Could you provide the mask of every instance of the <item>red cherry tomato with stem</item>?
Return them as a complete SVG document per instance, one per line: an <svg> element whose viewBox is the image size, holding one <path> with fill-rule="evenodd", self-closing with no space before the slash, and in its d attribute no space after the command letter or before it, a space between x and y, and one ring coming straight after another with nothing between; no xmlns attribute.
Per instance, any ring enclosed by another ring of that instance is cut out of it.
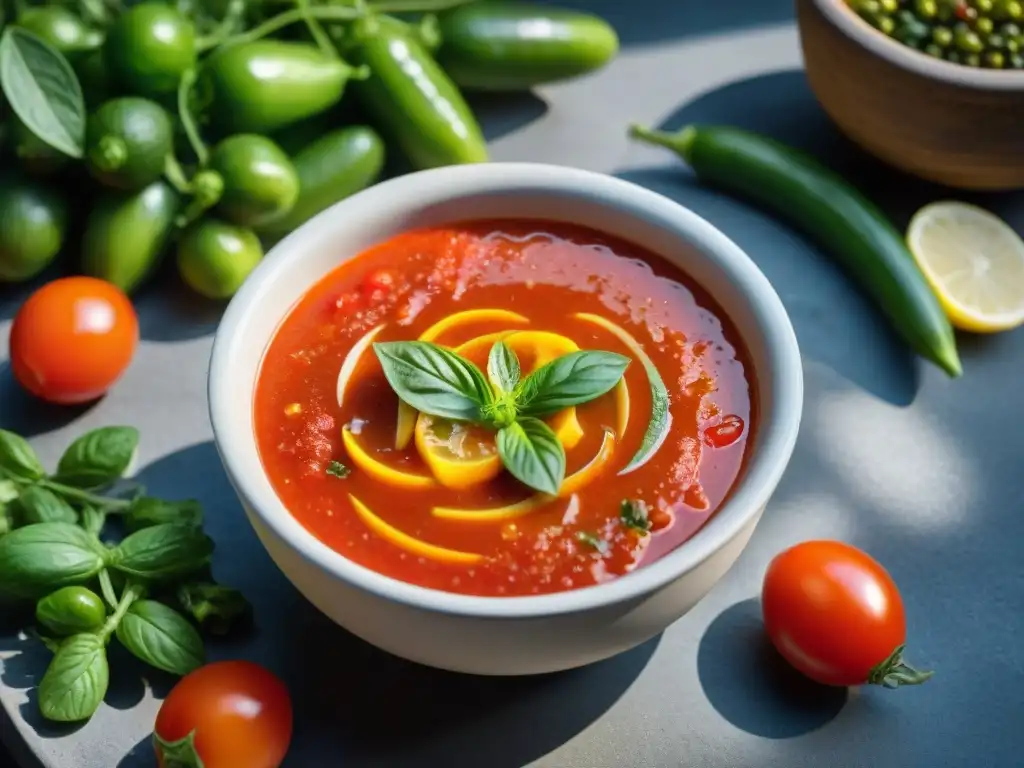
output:
<svg viewBox="0 0 1024 768"><path fill-rule="evenodd" d="M287 753L292 734L293 715L289 693L281 680L263 667L247 661L225 661L208 664L191 673L178 682L164 701L158 713L154 728L154 746L160 768L278 768Z"/></svg>
<svg viewBox="0 0 1024 768"><path fill-rule="evenodd" d="M849 686L870 683L892 688L925 682L933 673L915 670L902 660L906 634L906 623L902 598L892 578L880 564L861 550L839 541L807 541L778 554L768 566L762 590L762 609L767 633L781 655L807 677L826 685Z"/></svg>
<svg viewBox="0 0 1024 768"><path fill-rule="evenodd" d="M31 295L16 314L10 333L10 355L14 375L23 387L34 395L54 403L67 404L83 403L99 398L121 377L133 357L139 338L138 320L130 300L120 289L108 282L89 277L68 277L48 283Z"/></svg>

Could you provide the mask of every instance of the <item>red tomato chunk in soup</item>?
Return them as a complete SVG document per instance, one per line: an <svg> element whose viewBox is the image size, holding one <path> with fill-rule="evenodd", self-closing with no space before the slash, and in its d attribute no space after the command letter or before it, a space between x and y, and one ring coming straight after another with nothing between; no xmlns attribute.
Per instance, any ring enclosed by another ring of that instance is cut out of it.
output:
<svg viewBox="0 0 1024 768"><path fill-rule="evenodd" d="M316 284L283 321L266 353L256 386L255 429L263 466L284 505L313 535L346 558L384 575L438 590L485 596L535 595L585 587L617 578L668 553L692 536L724 501L742 469L753 422L752 373L739 338L709 298L673 265L639 248L586 229L555 223L494 221L415 231L398 236L344 263ZM547 362L575 350L604 350L631 360L617 386L597 398L545 417L566 455L565 477L557 494L539 494L504 471L490 427L421 415L397 398L374 351L373 343L422 340L446 347L487 371L488 350L500 338L518 356L523 377Z"/></svg>

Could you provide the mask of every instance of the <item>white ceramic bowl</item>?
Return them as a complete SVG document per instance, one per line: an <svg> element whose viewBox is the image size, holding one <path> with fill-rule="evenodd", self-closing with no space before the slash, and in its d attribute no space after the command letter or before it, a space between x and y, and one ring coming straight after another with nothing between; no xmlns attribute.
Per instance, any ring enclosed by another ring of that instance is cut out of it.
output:
<svg viewBox="0 0 1024 768"><path fill-rule="evenodd" d="M311 220L273 248L229 305L215 339L209 381L210 410L216 443L228 475L258 535L276 564L306 598L341 626L374 645L405 658L436 667L477 674L508 675L548 672L583 665L620 653L656 635L691 609L732 565L748 541L791 456L800 421L803 392L801 363L793 328L775 291L751 260L717 229L690 211L651 191L612 177L558 166L495 163L442 168L392 179L341 202ZM543 596L499 598L467 596L428 589L386 577L350 561L321 543L288 513L263 472L254 437L253 412L254 383L266 347L282 319L309 288L341 261L358 255L371 246L412 228L480 218L546 219L581 224L630 241L674 262L715 298L744 340L755 368L759 417L745 470L728 500L700 531L676 550L623 578L597 586Z"/></svg>

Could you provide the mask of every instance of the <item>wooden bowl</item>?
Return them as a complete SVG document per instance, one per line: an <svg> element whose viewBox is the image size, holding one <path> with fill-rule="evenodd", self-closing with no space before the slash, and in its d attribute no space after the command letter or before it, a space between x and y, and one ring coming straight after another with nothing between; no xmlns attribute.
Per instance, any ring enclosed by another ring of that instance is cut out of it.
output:
<svg viewBox="0 0 1024 768"><path fill-rule="evenodd" d="M869 152L891 165L925 179L964 189L1001 190L1024 187L1024 71L983 70L942 61L905 46L871 27L841 0L796 0L801 41L809 84L825 111L846 135Z"/></svg>

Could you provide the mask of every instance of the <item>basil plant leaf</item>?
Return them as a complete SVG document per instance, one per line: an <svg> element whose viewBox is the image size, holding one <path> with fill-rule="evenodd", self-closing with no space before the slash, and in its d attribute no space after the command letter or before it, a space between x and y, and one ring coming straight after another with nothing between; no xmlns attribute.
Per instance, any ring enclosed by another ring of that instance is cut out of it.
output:
<svg viewBox="0 0 1024 768"><path fill-rule="evenodd" d="M162 603L152 600L141 600L132 604L116 628L116 636L123 646L138 658L151 666L175 675L185 675L201 666L206 659L202 640L196 628L179 613Z"/></svg>
<svg viewBox="0 0 1024 768"><path fill-rule="evenodd" d="M65 500L46 488L36 485L32 485L24 489L19 496L17 502L17 511L22 525L53 522L69 523L73 524L78 522L78 514Z"/></svg>
<svg viewBox="0 0 1024 768"><path fill-rule="evenodd" d="M46 473L36 453L29 443L22 437L12 432L0 429L0 477L6 473L14 478L33 481L43 478Z"/></svg>
<svg viewBox="0 0 1024 768"><path fill-rule="evenodd" d="M126 575L148 580L170 580L193 573L209 563L214 549L214 542L195 526L176 524L162 524L141 529L125 538L111 553L109 565Z"/></svg>
<svg viewBox="0 0 1024 768"><path fill-rule="evenodd" d="M503 341L499 341L491 347L488 358L487 371L490 382L502 392L512 392L519 381L521 374L520 363L514 351Z"/></svg>
<svg viewBox="0 0 1024 768"><path fill-rule="evenodd" d="M516 391L516 404L520 413L540 417L550 415L566 408L588 402L610 391L622 377L630 361L628 357L614 353L602 351L578 351L564 355L541 367L520 384Z"/></svg>
<svg viewBox="0 0 1024 768"><path fill-rule="evenodd" d="M139 439L139 432L134 427L114 426L92 430L77 438L67 449L59 460L55 480L64 484L82 488L94 488L110 484L123 476L134 458Z"/></svg>
<svg viewBox="0 0 1024 768"><path fill-rule="evenodd" d="M172 523L197 527L201 526L203 522L203 513L201 504L196 500L168 501L151 497L142 496L134 500L123 516L126 527L131 531L162 524Z"/></svg>
<svg viewBox="0 0 1024 768"><path fill-rule="evenodd" d="M461 421L480 421L482 410L493 400L493 392L482 372L470 362L449 350L428 342L377 342L373 346L388 382L399 398L416 410L438 417Z"/></svg>
<svg viewBox="0 0 1024 768"><path fill-rule="evenodd" d="M68 156L80 159L83 155L86 115L82 90L77 76L65 57L51 45L27 30L14 26L8 26L0 39L0 86L11 108L24 125L41 141Z"/></svg>
<svg viewBox="0 0 1024 768"><path fill-rule="evenodd" d="M109 552L101 543L77 525L59 522L46 522L17 528L0 538L0 589L21 597L35 597L63 586L85 583L96 577L104 566Z"/></svg>
<svg viewBox="0 0 1024 768"><path fill-rule="evenodd" d="M525 417L497 432L496 441L499 455L505 467L516 479L535 490L551 495L556 495L564 480L566 460L564 449L557 437L548 425L536 418Z"/></svg>
<svg viewBox="0 0 1024 768"><path fill-rule="evenodd" d="M39 709L43 717L51 721L64 722L75 722L87 719L94 714L105 695L109 682L109 670L104 639L98 634L86 633L72 636L61 642L40 683L38 690Z"/></svg>
<svg viewBox="0 0 1024 768"><path fill-rule="evenodd" d="M239 590L211 582L193 582L180 585L175 593L179 606L206 630L217 635L227 634L235 624L247 621L251 616L251 605Z"/></svg>
<svg viewBox="0 0 1024 768"><path fill-rule="evenodd" d="M80 515L80 524L90 535L98 537L102 531L106 521L106 512L92 505L87 505L82 508Z"/></svg>

